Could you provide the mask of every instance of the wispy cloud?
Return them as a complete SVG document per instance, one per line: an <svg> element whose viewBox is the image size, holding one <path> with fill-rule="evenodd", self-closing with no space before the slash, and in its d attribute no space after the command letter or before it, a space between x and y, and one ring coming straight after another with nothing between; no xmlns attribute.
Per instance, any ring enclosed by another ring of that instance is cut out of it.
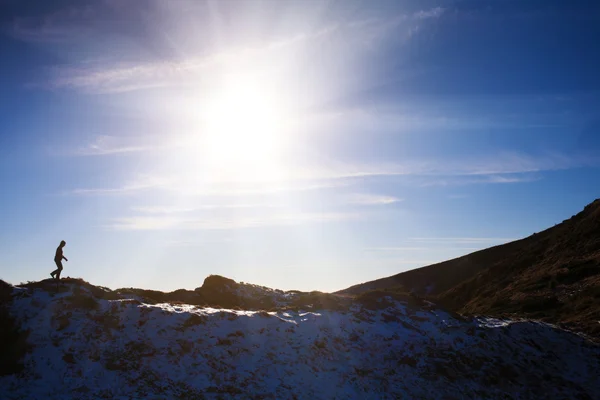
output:
<svg viewBox="0 0 600 400"><path fill-rule="evenodd" d="M405 246L398 246L394 247L369 247L364 249L367 251L381 252L394 251L419 251L428 250L431 248L429 247L425 247Z"/></svg>
<svg viewBox="0 0 600 400"><path fill-rule="evenodd" d="M409 238L408 241L412 242L425 243L432 243L455 244L481 244L500 243L504 243L512 241L517 240L517 238L486 237L485 237L417 237L413 238Z"/></svg>
<svg viewBox="0 0 600 400"><path fill-rule="evenodd" d="M95 156L136 153L152 151L160 149L164 151L167 147L173 147L173 145L168 143L161 143L157 140L150 144L148 137L115 136L105 135L101 135L94 138L91 142L86 145L66 150L61 146L60 150L55 149L51 149L51 153L58 155L81 156Z"/></svg>
<svg viewBox="0 0 600 400"><path fill-rule="evenodd" d="M207 240L209 239L187 240L169 240L164 244L169 247L195 247L213 245L217 243L224 243L231 242L231 239L225 238L215 239Z"/></svg>
<svg viewBox="0 0 600 400"><path fill-rule="evenodd" d="M397 203L403 200L403 199L391 196L380 195L372 194L352 194L348 196L347 201L349 204L364 205L386 205L390 204Z"/></svg>
<svg viewBox="0 0 600 400"><path fill-rule="evenodd" d="M458 247L454 246L446 247L433 246L423 247L400 246L396 247L372 247L364 249L368 251L381 252L396 252L425 251L429 251L436 250L434 251L445 250L464 250L469 251L480 250L482 247Z"/></svg>
<svg viewBox="0 0 600 400"><path fill-rule="evenodd" d="M425 20L440 17L445 10L439 7L420 11L411 14L398 11L394 14L361 20L330 20L315 28L313 21L304 24L304 31L289 30L270 37L259 44L232 35L230 42L210 35L210 25L201 41L205 47L178 54L178 57L158 57L149 61L146 51L140 52L147 57L141 57L129 48L125 48L122 44L130 41L129 35L145 35L143 46L153 47L153 40L164 43L164 37L157 39L148 34L148 25L152 24L152 29L164 30L166 36L175 37L182 34L183 27L174 27L168 23L162 23L165 19L164 8L154 3L144 4L142 17L136 6L136 18L123 18L123 13L131 12L132 7L117 6L108 1L102 1L93 5L74 7L39 16L14 19L11 34L22 41L42 43L66 44L76 42L101 54L106 54L105 47L110 47L113 58L120 47L125 50L115 58L91 61L56 68L50 86L56 88L67 88L90 92L108 93L134 91L149 88L196 84L221 74L224 66L233 64L242 65L262 64L295 57L306 46L310 47L319 40L353 42L352 54L366 50L371 51L374 43L392 39L397 40L403 31L407 39ZM215 22L204 20L200 11L196 25L209 25ZM117 22L111 25L106 23L107 15ZM172 6L167 12L182 13ZM193 28L193 23L185 34L189 35ZM186 21L195 16L186 14ZM119 42L119 46L114 46L114 42ZM166 54L173 53L171 48Z"/></svg>
<svg viewBox="0 0 600 400"><path fill-rule="evenodd" d="M505 175L495 174L491 175L479 174L471 174L460 176L430 176L424 177L421 181L420 186L424 187L433 186L457 186L483 184L508 184L533 182L541 179L541 175L537 174L533 175L527 171L523 172L512 172ZM466 196L459 197L453 196L452 199L463 198Z"/></svg>
<svg viewBox="0 0 600 400"><path fill-rule="evenodd" d="M490 175L485 183L513 183L532 182L540 179L539 176L514 176Z"/></svg>
<svg viewBox="0 0 600 400"><path fill-rule="evenodd" d="M309 223L320 223L341 221L360 218L360 215L353 213L319 213L299 212L285 214L281 213L277 214L268 214L261 216L232 218L228 217L211 216L204 218L192 219L160 216L144 217L127 217L116 219L112 223L105 225L106 228L116 230L225 230L242 229L275 226L285 226Z"/></svg>
<svg viewBox="0 0 600 400"><path fill-rule="evenodd" d="M330 179L375 176L415 175L424 176L451 177L473 177L474 183L479 183L474 180L479 179L483 183L510 183L534 180L538 178L532 175L524 176L518 174L534 173L539 172L561 170L591 165L593 161L587 158L556 153L541 155L534 155L512 152L476 157L448 159L434 159L408 160L403 163L387 164L350 164L338 163L305 171L304 177L313 179L326 178Z"/></svg>
<svg viewBox="0 0 600 400"><path fill-rule="evenodd" d="M177 215L185 214L185 218L195 219L197 215L202 215L206 211L216 212L230 210L240 210L240 213L245 213L269 209L273 212L279 213L286 207L286 203L276 202L238 203L227 202L232 199L224 199L221 197L222 202L218 203L212 203L188 205L184 206L178 205L158 205L134 206L130 208L131 212L156 216L169 216L165 221L177 220ZM337 208L351 206L375 206L392 204L403 200L395 197L372 194L357 193L343 194L330 193L331 195L319 198L319 205L324 206ZM202 202L199 198L195 203ZM174 216L175 219L170 219ZM263 195L266 193L259 193Z"/></svg>
<svg viewBox="0 0 600 400"><path fill-rule="evenodd" d="M445 9L441 7L436 7L428 10L421 10L413 14L413 17L419 19L437 18L444 14Z"/></svg>
<svg viewBox="0 0 600 400"><path fill-rule="evenodd" d="M277 206L273 204L261 203L255 204L208 204L188 207L168 206L143 206L131 207L132 211L140 213L153 214L179 214L205 210L228 209L237 209L260 208L271 208Z"/></svg>
<svg viewBox="0 0 600 400"><path fill-rule="evenodd" d="M287 48L299 45L303 42L321 37L335 30L331 28L326 28L309 33L296 35L288 37L275 39L260 46L246 47L233 47L201 56L191 55L182 60L159 59L152 61L122 61L113 64L101 63L90 63L54 69L54 76L49 86L56 88L71 88L90 92L109 93L120 93L155 88L184 85L200 85L211 81L210 77L219 76L226 67L233 64L244 65L250 65L259 60L271 57Z"/></svg>
<svg viewBox="0 0 600 400"><path fill-rule="evenodd" d="M408 41L420 30L423 23L428 19L438 18L444 13L444 9L440 7L430 9L422 10L412 13L400 13L384 17L376 18L371 18L363 20L349 22L346 26L360 29L361 43L364 43L367 47L372 49L374 44L384 42L386 38L393 38L397 41Z"/></svg>
<svg viewBox="0 0 600 400"><path fill-rule="evenodd" d="M64 192L64 194L79 195L126 195L147 190L158 190L189 197L230 197L278 194L289 192L316 191L326 189L338 188L347 184L343 183L329 182L317 183L306 183L298 182L256 185L228 183L220 184L208 185L204 188L200 185L197 187L181 185L177 182L170 180L159 180L136 183L136 182L119 187L113 188L82 188Z"/></svg>
<svg viewBox="0 0 600 400"><path fill-rule="evenodd" d="M110 188L79 188L63 192L64 195L88 195L92 196L113 195L122 195L133 194L141 191L161 188L165 186L169 182L167 182L159 177L144 175L134 182L129 183L118 187Z"/></svg>
<svg viewBox="0 0 600 400"><path fill-rule="evenodd" d="M247 174L247 170L242 165L243 170L222 171L218 174L204 173L198 175L190 174L147 174L116 188L81 188L73 190L69 193L81 195L104 195L127 194L142 190L153 189L166 191L188 196L245 196L259 194L273 194L297 191L306 191L338 188L358 182L358 178L363 179L381 177L406 177L415 180L416 185L427 186L442 186L476 184L503 184L529 182L540 179L539 173L581 167L593 164L589 159L555 154L536 156L514 153L510 153L473 159L449 160L432 160L406 161L402 164L366 164L331 162L325 164L314 162L307 167L299 166L282 165L277 176L256 174L256 176ZM402 200L394 197L367 194L363 195L358 194L346 200L358 204L391 204Z"/></svg>
<svg viewBox="0 0 600 400"><path fill-rule="evenodd" d="M96 9L89 5L65 8L39 17L14 18L10 31L9 31L12 36L20 40L29 42L50 43L63 43L67 41L81 40L89 36L93 29L91 25L96 16Z"/></svg>
<svg viewBox="0 0 600 400"><path fill-rule="evenodd" d="M289 180L312 180L358 178L385 176L413 176L436 177L470 177L473 183L511 183L535 180L536 176L521 174L529 174L538 172L562 170L590 165L592 161L588 159L575 156L569 156L557 153L542 155L531 155L520 153L502 153L486 156L455 159L432 159L406 160L402 163L385 163L369 164L334 162L330 162L326 164L314 162L310 167L292 167L285 173Z"/></svg>

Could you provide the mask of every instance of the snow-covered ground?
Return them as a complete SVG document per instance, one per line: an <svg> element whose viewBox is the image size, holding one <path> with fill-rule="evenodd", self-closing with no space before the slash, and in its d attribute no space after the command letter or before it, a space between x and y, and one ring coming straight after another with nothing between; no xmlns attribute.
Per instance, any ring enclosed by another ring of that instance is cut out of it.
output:
<svg viewBox="0 0 600 400"><path fill-rule="evenodd" d="M76 283L67 283L56 293L51 285L34 288L13 288L12 313L24 329L30 329L31 352L26 355L24 373L0 378L0 398L5 399L182 399L223 398L289 399L400 399L529 398L600 399L600 347L579 336L541 323L480 318L469 320L454 316L431 304L422 307L385 297L368 308L356 302L344 312L323 310L266 312L205 308L182 304L145 304L136 299L105 300L94 298L87 288ZM283 300L287 294L270 291ZM254 291L271 289L254 286Z"/></svg>

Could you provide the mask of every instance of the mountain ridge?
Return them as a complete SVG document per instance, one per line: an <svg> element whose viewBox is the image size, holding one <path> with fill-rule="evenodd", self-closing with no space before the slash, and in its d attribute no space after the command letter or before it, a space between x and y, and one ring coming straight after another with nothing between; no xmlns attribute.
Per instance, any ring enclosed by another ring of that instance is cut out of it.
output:
<svg viewBox="0 0 600 400"><path fill-rule="evenodd" d="M295 302L295 297L311 295L303 292L284 292L213 276L207 282L220 301L229 292L237 297L272 297L281 301L274 311L196 306L173 300L161 302L142 292L113 290L95 286L80 279L65 279L59 284L49 280L16 286L1 284L3 307L9 308L12 320L26 338L27 348L20 361L23 367L0 377L0 391L6 399L38 399L159 398L212 399L237 397L270 399L439 398L519 398L594 399L600 388L595 371L600 370L600 345L551 325L522 320L462 317L448 312L435 304L406 293L391 291L370 291L351 299L330 295L346 303L324 303L321 296L305 297L303 303ZM2 352L13 343L1 342Z"/></svg>
<svg viewBox="0 0 600 400"><path fill-rule="evenodd" d="M600 199L596 199L579 213L548 229L516 241L482 250L454 259L353 286L335 293L353 295L369 290L399 287L442 304L450 310L468 315L483 314L504 317L510 316L537 319L579 331L600 339L600 251Z"/></svg>

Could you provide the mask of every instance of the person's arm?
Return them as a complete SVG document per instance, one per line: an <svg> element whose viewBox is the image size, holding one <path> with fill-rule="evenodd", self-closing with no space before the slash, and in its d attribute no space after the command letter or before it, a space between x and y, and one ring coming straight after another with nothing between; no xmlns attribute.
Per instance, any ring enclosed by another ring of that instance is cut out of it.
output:
<svg viewBox="0 0 600 400"><path fill-rule="evenodd" d="M63 254L63 257L62 257L65 261L69 261L68 260Z"/></svg>

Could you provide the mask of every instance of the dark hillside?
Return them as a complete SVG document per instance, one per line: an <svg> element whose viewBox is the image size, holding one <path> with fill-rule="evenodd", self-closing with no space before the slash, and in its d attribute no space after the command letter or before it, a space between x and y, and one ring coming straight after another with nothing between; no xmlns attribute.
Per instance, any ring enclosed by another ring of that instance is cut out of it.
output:
<svg viewBox="0 0 600 400"><path fill-rule="evenodd" d="M442 293L471 278L483 269L495 263L505 255L517 253L526 246L524 242L528 239L521 240L479 251L451 260L412 270L389 277L379 279L365 283L352 286L336 293L355 295L371 290L401 287L421 295L433 296ZM447 273L451 269L453 273Z"/></svg>
<svg viewBox="0 0 600 400"><path fill-rule="evenodd" d="M346 294L357 294L367 290L400 287L433 299L455 311L467 314L486 314L498 316L513 316L539 319L588 333L596 337L600 336L600 237L600 200L595 200L580 213L551 228L524 239L477 252L455 259L354 286L340 292Z"/></svg>

